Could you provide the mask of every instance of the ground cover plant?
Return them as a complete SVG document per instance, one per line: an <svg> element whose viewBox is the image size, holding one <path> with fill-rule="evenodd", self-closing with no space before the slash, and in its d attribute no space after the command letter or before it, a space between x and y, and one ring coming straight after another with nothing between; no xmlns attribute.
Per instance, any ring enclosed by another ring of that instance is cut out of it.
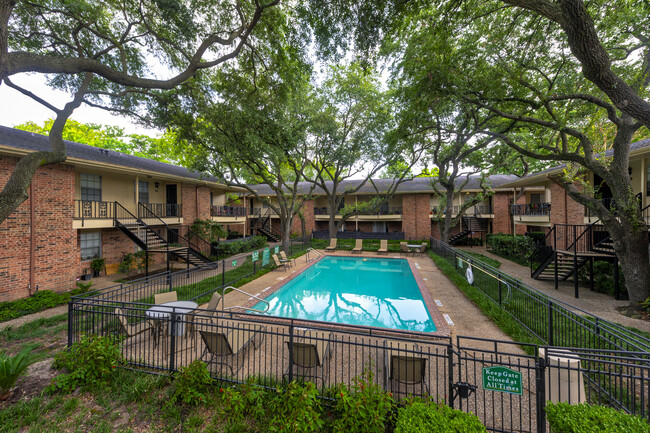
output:
<svg viewBox="0 0 650 433"><path fill-rule="evenodd" d="M640 417L631 415L613 408L595 405L583 404L574 405L562 403L550 403L546 405L546 414L551 433L581 433L585 432L596 433L650 433L650 425L647 421Z"/></svg>
<svg viewBox="0 0 650 433"><path fill-rule="evenodd" d="M16 318L48 309L68 302L71 296L77 296L86 293L90 287L82 282L80 282L83 287L78 287L68 292L55 292L47 290L42 290L29 297L13 301L0 302L0 322L7 321Z"/></svg>

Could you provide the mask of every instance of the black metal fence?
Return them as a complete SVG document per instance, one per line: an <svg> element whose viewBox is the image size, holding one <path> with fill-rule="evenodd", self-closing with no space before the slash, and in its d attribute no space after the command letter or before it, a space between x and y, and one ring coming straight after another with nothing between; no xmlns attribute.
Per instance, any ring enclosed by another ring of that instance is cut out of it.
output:
<svg viewBox="0 0 650 433"><path fill-rule="evenodd" d="M432 238L431 249L434 253L444 258L457 269L464 277L470 264L472 268L473 285L491 300L497 304L542 344L566 347L591 348L637 352L650 352L650 340L645 337L618 324L610 322L578 308L546 295L536 289L509 275L504 273L466 253Z"/></svg>
<svg viewBox="0 0 650 433"><path fill-rule="evenodd" d="M371 232L349 231L344 231L342 232L337 232L337 239L371 239L404 240L405 236L404 232ZM311 236L315 239L328 239L330 238L328 230L323 230L321 231L313 231Z"/></svg>

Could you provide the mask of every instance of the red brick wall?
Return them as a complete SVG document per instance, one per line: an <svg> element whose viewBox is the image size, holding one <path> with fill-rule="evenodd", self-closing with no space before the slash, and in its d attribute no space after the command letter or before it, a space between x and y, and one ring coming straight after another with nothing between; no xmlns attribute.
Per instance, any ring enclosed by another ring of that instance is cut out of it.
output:
<svg viewBox="0 0 650 433"><path fill-rule="evenodd" d="M428 239L431 235L431 221L429 217L430 209L430 194L406 194L402 196L403 222L402 226L406 239L417 240L421 240Z"/></svg>
<svg viewBox="0 0 650 433"><path fill-rule="evenodd" d="M198 186L186 183L181 183L181 201L183 205L183 217L186 224L191 225L196 218L205 219L210 218L210 188L203 186ZM198 202L198 210L197 207L197 200Z"/></svg>
<svg viewBox="0 0 650 433"><path fill-rule="evenodd" d="M73 167L65 164L55 164L38 169L32 181L32 189L34 193L34 227L30 229L30 199L26 200L0 226L0 301L12 300L29 296L28 288L30 272L30 249L31 229L34 234L34 289L36 285L41 290L65 291L74 288L76 274L75 270L79 268L80 255L76 240L76 231L72 229L75 178ZM0 188L4 187L16 164L17 158L2 156L0 160Z"/></svg>
<svg viewBox="0 0 650 433"><path fill-rule="evenodd" d="M310 234L315 229L316 225L314 217L314 200L308 200L303 203L302 209L303 215L305 219L305 226L306 234ZM292 227L291 231L293 235L294 234L302 235L302 225L301 220L297 214L292 223Z"/></svg>
<svg viewBox="0 0 650 433"><path fill-rule="evenodd" d="M550 218L551 224L584 224L584 206L576 202L567 195L565 189L559 185L553 183L550 185L551 197L551 216ZM577 187L581 189L581 185L576 185Z"/></svg>
<svg viewBox="0 0 650 433"><path fill-rule="evenodd" d="M492 224L492 233L502 233L507 234L512 233L512 224L510 214L510 201L513 197L513 192L496 192L492 197L494 217Z"/></svg>

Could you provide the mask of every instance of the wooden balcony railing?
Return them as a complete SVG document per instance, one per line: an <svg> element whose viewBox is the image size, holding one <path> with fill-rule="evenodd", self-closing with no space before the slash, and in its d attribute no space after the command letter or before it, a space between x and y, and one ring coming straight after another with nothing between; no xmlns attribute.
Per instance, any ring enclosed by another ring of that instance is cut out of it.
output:
<svg viewBox="0 0 650 433"><path fill-rule="evenodd" d="M74 202L74 214L73 219L81 221L83 227L85 220L92 220L113 219L115 208L114 202L100 201L76 200Z"/></svg>

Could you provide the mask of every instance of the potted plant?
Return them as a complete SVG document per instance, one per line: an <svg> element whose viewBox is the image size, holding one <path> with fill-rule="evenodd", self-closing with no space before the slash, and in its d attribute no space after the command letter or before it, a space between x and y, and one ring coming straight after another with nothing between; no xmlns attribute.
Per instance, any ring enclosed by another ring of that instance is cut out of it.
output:
<svg viewBox="0 0 650 433"><path fill-rule="evenodd" d="M96 257L91 260L90 267L91 268L93 272L93 276L95 277L99 276L101 271L105 270L105 259L100 257Z"/></svg>
<svg viewBox="0 0 650 433"><path fill-rule="evenodd" d="M81 280L90 280L92 277L91 273L89 268L85 268L81 277Z"/></svg>

